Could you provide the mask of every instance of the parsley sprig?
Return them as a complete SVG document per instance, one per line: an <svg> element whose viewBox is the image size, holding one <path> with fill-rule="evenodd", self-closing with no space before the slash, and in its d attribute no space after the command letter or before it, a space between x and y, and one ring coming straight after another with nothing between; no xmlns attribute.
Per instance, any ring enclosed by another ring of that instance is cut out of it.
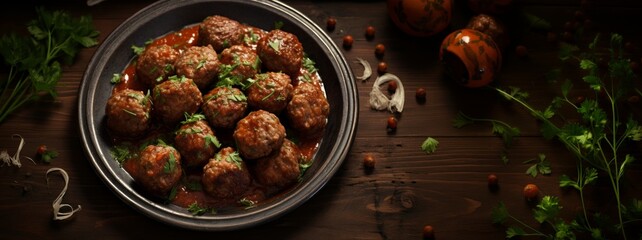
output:
<svg viewBox="0 0 642 240"><path fill-rule="evenodd" d="M9 67L8 77L0 79L0 123L4 121L10 114L28 102L36 100L43 95L49 95L57 98L57 92L55 88L61 76L61 62L70 64L81 48L96 46L99 32L93 28L92 19L88 16L83 16L77 19L62 11L49 11L39 6L36 10L37 17L26 24L30 36L20 36L14 33L3 35L0 39L0 53Z"/></svg>
<svg viewBox="0 0 642 240"><path fill-rule="evenodd" d="M476 118L470 117L461 112L459 112L457 116L453 119L452 123L454 127L459 128L478 122L486 122L491 123L492 127L492 132L497 135L502 137L503 140L506 147L510 146L514 137L519 136L520 130L516 127L511 126L505 122L499 120L493 119ZM523 96L523 94L519 94L519 96ZM516 97L518 95L513 95Z"/></svg>
<svg viewBox="0 0 642 240"><path fill-rule="evenodd" d="M583 215L570 230L586 232L595 238L603 238L608 234L603 227L598 225L602 217L595 213L590 220L584 202L584 188L589 184L598 180L598 171L602 171L610 184L617 209L617 226L611 229L616 234L621 234L622 239L627 239L627 232L624 228L630 223L642 221L642 215L629 215L628 208L624 206L621 191L623 176L629 166L636 158L624 147L632 141L640 141L642 137L642 128L630 113L625 121L621 120L629 112L619 103L632 94L641 94L640 90L635 88L633 82L635 76L629 65L629 60L624 57L622 35L612 33L606 51L599 47L600 35L596 36L588 46L588 50L583 52L576 46L565 46L560 53L560 60L565 61L575 61L583 75L581 79L595 94L594 98L587 99L578 104L568 99L569 92L573 90L573 85L569 80L561 84L561 96L555 97L544 110L537 110L524 99L517 97L521 90L505 90L494 88L505 98L515 102L527 109L541 124L542 135L550 139L555 138L565 145L578 159L577 180L572 180L567 176L561 176L560 187L571 187L579 191L583 210ZM567 121L557 111L564 106L568 106L579 115L580 120L576 122ZM599 64L607 56L607 67L603 67ZM557 115L563 121L554 121ZM554 229L561 229L554 224ZM591 165L587 169L584 164ZM630 208L637 209L634 204ZM639 201L634 199L634 203Z"/></svg>

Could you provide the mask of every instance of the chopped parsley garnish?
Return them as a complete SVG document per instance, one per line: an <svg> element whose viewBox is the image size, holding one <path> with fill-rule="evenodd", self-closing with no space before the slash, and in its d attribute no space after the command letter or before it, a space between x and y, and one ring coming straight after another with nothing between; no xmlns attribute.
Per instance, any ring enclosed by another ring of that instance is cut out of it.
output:
<svg viewBox="0 0 642 240"><path fill-rule="evenodd" d="M122 75L118 73L114 73L116 74L113 74L112 79L109 81L113 84L121 83L120 82L122 78Z"/></svg>
<svg viewBox="0 0 642 240"><path fill-rule="evenodd" d="M279 53L280 51L280 46L282 42L282 40L280 39L275 39L275 40L268 42L268 44L275 52Z"/></svg>
<svg viewBox="0 0 642 240"><path fill-rule="evenodd" d="M197 70L199 70L204 67L207 62L207 59L201 59L196 67Z"/></svg>
<svg viewBox="0 0 642 240"><path fill-rule="evenodd" d="M195 203L190 204L187 209L193 216L200 216L205 214L206 213L216 214L216 210L212 208L201 207L197 202L193 202Z"/></svg>
<svg viewBox="0 0 642 240"><path fill-rule="evenodd" d="M240 204L246 208L244 209L250 209L255 207L256 206L256 202L248 199L244 197L245 198L243 198L239 200L239 204Z"/></svg>
<svg viewBox="0 0 642 240"><path fill-rule="evenodd" d="M125 143L123 143L123 144L115 146L111 149L111 154L117 162L122 165L125 161L131 158L136 156L135 154L131 152L129 144Z"/></svg>
<svg viewBox="0 0 642 240"><path fill-rule="evenodd" d="M283 27L284 23L281 21L275 21L274 24L274 29L280 29Z"/></svg>
<svg viewBox="0 0 642 240"><path fill-rule="evenodd" d="M173 172L176 168L177 164L177 162L176 158L174 154L174 151L170 151L169 153L169 157L167 161L164 165L163 169L164 173L169 173Z"/></svg>
<svg viewBox="0 0 642 240"><path fill-rule="evenodd" d="M306 55L303 59L302 65L304 69L305 69L311 74L312 74L316 73L318 69L315 66L316 63L308 57Z"/></svg>
<svg viewBox="0 0 642 240"><path fill-rule="evenodd" d="M221 143L219 141L216 137L217 136L211 135L207 135L204 137L205 139L206 146L207 145L211 144L218 148L222 147L221 146Z"/></svg>
<svg viewBox="0 0 642 240"><path fill-rule="evenodd" d="M139 47L135 45L132 45L131 47L133 51L136 55L140 55L145 51L145 47Z"/></svg>
<svg viewBox="0 0 642 240"><path fill-rule="evenodd" d="M183 124L184 124L197 122L206 119L205 115L196 113L195 114L191 114L185 113L184 112L185 120L180 123Z"/></svg>

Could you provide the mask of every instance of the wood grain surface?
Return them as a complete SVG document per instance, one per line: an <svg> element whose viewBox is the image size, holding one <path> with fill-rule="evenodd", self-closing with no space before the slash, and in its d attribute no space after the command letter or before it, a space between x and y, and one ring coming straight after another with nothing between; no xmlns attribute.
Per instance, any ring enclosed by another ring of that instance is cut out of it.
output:
<svg viewBox="0 0 642 240"><path fill-rule="evenodd" d="M248 229L228 232L201 232L181 229L158 222L134 210L111 192L94 171L84 152L79 134L77 96L83 74L97 47L82 49L73 65L66 66L57 89L59 96L55 99L47 98L26 105L0 124L0 150L15 152L19 141L11 134L20 134L26 141L22 155L35 158L38 145L43 144L61 153L51 164L22 160L22 168L0 166L0 239L307 239L421 239L423 225L433 225L437 239L503 239L505 228L493 225L490 216L492 210L501 200L514 215L535 226L531 206L523 199L522 190L526 183L536 183L544 194L559 196L563 205L562 216L569 220L581 211L577 192L559 188L559 177L564 174L576 176L576 159L558 142L541 138L538 122L518 105L508 104L492 91L459 87L446 78L438 58L439 45L446 34L465 25L471 14L464 1L456 1L451 26L441 34L428 38L417 38L402 34L388 18L385 1L362 1L284 1L307 16L324 29L326 19L331 16L337 19L336 29L328 33L339 47L344 35L351 34L355 40L352 49L343 51L355 75L361 75L362 67L354 61L359 56L374 66L380 61L374 54L374 46L380 42L386 46L384 60L388 65L388 71L402 78L406 93L406 106L399 118L398 130L391 134L386 131L386 120L390 113L372 110L368 104L369 93L376 75L363 82L358 80L359 106L358 130L350 153L337 173L316 195L299 207L274 221ZM512 45L503 52L504 64L497 81L498 86L516 86L529 91L532 105L544 108L559 89L547 83L543 75L553 68L563 66L557 58L558 48L546 40L546 32L514 30ZM25 23L35 15L34 6L43 5L50 9L63 9L75 15L90 14L100 34L100 43L123 21L153 1L108 0L90 8L81 0L34 1L28 0L0 8L0 33L26 33ZM642 34L638 26L642 5L639 1L604 1L592 0L584 12L595 23L592 32L618 32L635 45L631 58L639 63ZM517 1L513 4L518 10L539 16L552 24L552 32L562 35L564 25L583 4L580 0ZM499 119L521 129L521 134L508 149L500 138L492 134L490 125L479 123L459 129L452 127L452 120L460 111L474 117ZM52 203L63 186L62 178L51 174L48 185L45 173L50 167L61 167L69 173L70 183L63 202L83 207L71 220L52 221ZM587 209L598 211L615 203L606 181L587 191ZM552 162L552 175L534 178L524 173L529 165L522 162L537 157L542 152ZM642 199L642 168L636 162L627 173L624 195ZM428 155L419 148L426 137L433 137L440 142L436 152ZM365 171L362 160L366 154L372 154L377 161L373 172ZM486 178L492 172L499 177L499 190L489 191ZM516 43L528 46L528 58L518 58L513 50ZM415 100L414 95L418 87L426 88L427 100L423 103ZM371 40L365 39L364 32L368 25L376 27L376 36ZM506 165L499 158L504 152L510 160ZM587 92L581 89L571 94L581 95ZM633 108L640 109L641 103L633 103Z"/></svg>

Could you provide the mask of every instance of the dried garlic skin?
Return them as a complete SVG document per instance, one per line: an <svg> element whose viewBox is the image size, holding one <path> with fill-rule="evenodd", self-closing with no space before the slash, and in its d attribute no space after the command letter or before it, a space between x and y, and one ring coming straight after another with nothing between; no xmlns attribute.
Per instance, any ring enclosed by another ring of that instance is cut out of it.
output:
<svg viewBox="0 0 642 240"><path fill-rule="evenodd" d="M45 176L48 184L49 184L49 180L48 175L52 172L60 172L63 178L65 183L64 187L61 192L52 204L53 210L53 220L64 220L72 217L75 212L82 210L80 205L75 209L69 204L65 204L61 203L64 196L66 192L68 187L69 179L68 175L64 169L60 168L51 168L46 172Z"/></svg>
<svg viewBox="0 0 642 240"><path fill-rule="evenodd" d="M359 80L364 81L368 79L372 74L372 70L370 64L365 60L361 58L355 58L358 60L354 62L356 62L362 65L364 68L363 74L360 76L355 77Z"/></svg>
<svg viewBox="0 0 642 240"><path fill-rule="evenodd" d="M403 85L400 79L395 75L387 73L378 77L373 84L373 88L370 93L370 99L369 101L371 108L378 110L384 110L386 109L392 113L397 112L402 113L404 105L405 93ZM381 91L379 86L390 81L395 81L397 84L397 88L390 98Z"/></svg>

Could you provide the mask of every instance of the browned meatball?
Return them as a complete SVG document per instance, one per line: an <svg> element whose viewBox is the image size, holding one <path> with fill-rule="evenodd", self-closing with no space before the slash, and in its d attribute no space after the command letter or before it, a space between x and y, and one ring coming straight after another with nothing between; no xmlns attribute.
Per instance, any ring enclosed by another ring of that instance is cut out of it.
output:
<svg viewBox="0 0 642 240"><path fill-rule="evenodd" d="M143 149L138 160L136 168L137 170L132 176L136 182L142 186L147 191L155 195L162 196L166 196L169 191L176 185L182 176L181 157L179 153L173 147L165 145L149 145Z"/></svg>
<svg viewBox="0 0 642 240"><path fill-rule="evenodd" d="M175 124L184 118L185 114L193 114L199 109L203 101L200 91L191 79L184 77L179 77L173 76L167 81L157 85L153 91L154 110L157 118L161 121L167 124Z"/></svg>
<svg viewBox="0 0 642 240"><path fill-rule="evenodd" d="M206 18L199 24L199 37L201 45L211 45L217 52L221 52L222 50L231 46L243 43L243 38L244 32L243 25L236 21L223 16L215 15Z"/></svg>
<svg viewBox="0 0 642 240"><path fill-rule="evenodd" d="M240 119L244 117L248 106L246 97L242 91L236 88L228 87L216 87L204 96L204 103L202 107L203 112L211 126L221 128L232 128Z"/></svg>
<svg viewBox="0 0 642 240"><path fill-rule="evenodd" d="M267 35L267 31L264 30L253 26L246 25L244 28L243 45L247 46L256 51L256 48L258 41Z"/></svg>
<svg viewBox="0 0 642 240"><path fill-rule="evenodd" d="M215 133L210 127L205 120L205 116L201 114L195 114L187 118L176 132L176 135L174 141L176 147L180 153L186 166L202 166L207 163L210 158L215 154L220 144L215 135Z"/></svg>
<svg viewBox="0 0 642 240"><path fill-rule="evenodd" d="M314 83L300 81L294 91L292 99L288 104L287 109L287 116L289 117L291 125L294 129L307 136L311 136L322 131L326 124L329 111L329 104L320 86Z"/></svg>
<svg viewBox="0 0 642 240"><path fill-rule="evenodd" d="M258 55L250 48L243 45L236 45L222 51L220 55L220 61L221 65L219 71L219 86L223 85L228 86L240 83L244 80L254 77L254 75L258 73L260 69L260 61Z"/></svg>
<svg viewBox="0 0 642 240"><path fill-rule="evenodd" d="M223 199L238 199L247 191L251 181L250 174L245 164L237 152L236 153L232 147L227 147L222 149L203 168L202 182L204 191L212 196Z"/></svg>
<svg viewBox="0 0 642 240"><path fill-rule="evenodd" d="M185 50L178 58L175 64L175 67L177 75L183 75L188 78L191 78L200 89L206 89L217 77L219 65L217 54L209 44L208 46L192 46Z"/></svg>
<svg viewBox="0 0 642 240"><path fill-rule="evenodd" d="M253 107L275 113L280 113L287 105L289 100L291 99L293 88L290 77L286 74L279 72L268 72L270 73L258 74L254 77L255 82L247 89L248 99L248 104Z"/></svg>
<svg viewBox="0 0 642 240"><path fill-rule="evenodd" d="M134 137L139 136L146 132L149 128L151 123L150 117L151 107L151 99L141 91L126 89L125 90L114 92L107 101L106 108L107 128L113 133L119 136L130 137Z"/></svg>
<svg viewBox="0 0 642 240"><path fill-rule="evenodd" d="M258 182L266 186L277 188L279 190L297 181L300 173L299 160L301 156L298 147L292 141L285 139L279 151L276 152L266 157L258 159L254 171L255 169L254 175Z"/></svg>
<svg viewBox="0 0 642 240"><path fill-rule="evenodd" d="M168 45L155 45L147 47L138 57L136 64L136 75L139 81L150 87L152 87L166 79L167 77L175 74L174 64L179 55L179 51Z"/></svg>
<svg viewBox="0 0 642 240"><path fill-rule="evenodd" d="M284 126L280 122L279 118L275 115L269 112L262 110L258 110L253 112L238 122L233 135L238 149L241 155L247 159L257 159L268 155L274 151L280 148L286 135Z"/></svg>
<svg viewBox="0 0 642 240"><path fill-rule="evenodd" d="M263 38L257 43L257 52L266 69L270 71L278 72L281 71L289 75L293 78L296 77L302 65L303 55L303 47L296 36L287 32L279 30L272 30Z"/></svg>

